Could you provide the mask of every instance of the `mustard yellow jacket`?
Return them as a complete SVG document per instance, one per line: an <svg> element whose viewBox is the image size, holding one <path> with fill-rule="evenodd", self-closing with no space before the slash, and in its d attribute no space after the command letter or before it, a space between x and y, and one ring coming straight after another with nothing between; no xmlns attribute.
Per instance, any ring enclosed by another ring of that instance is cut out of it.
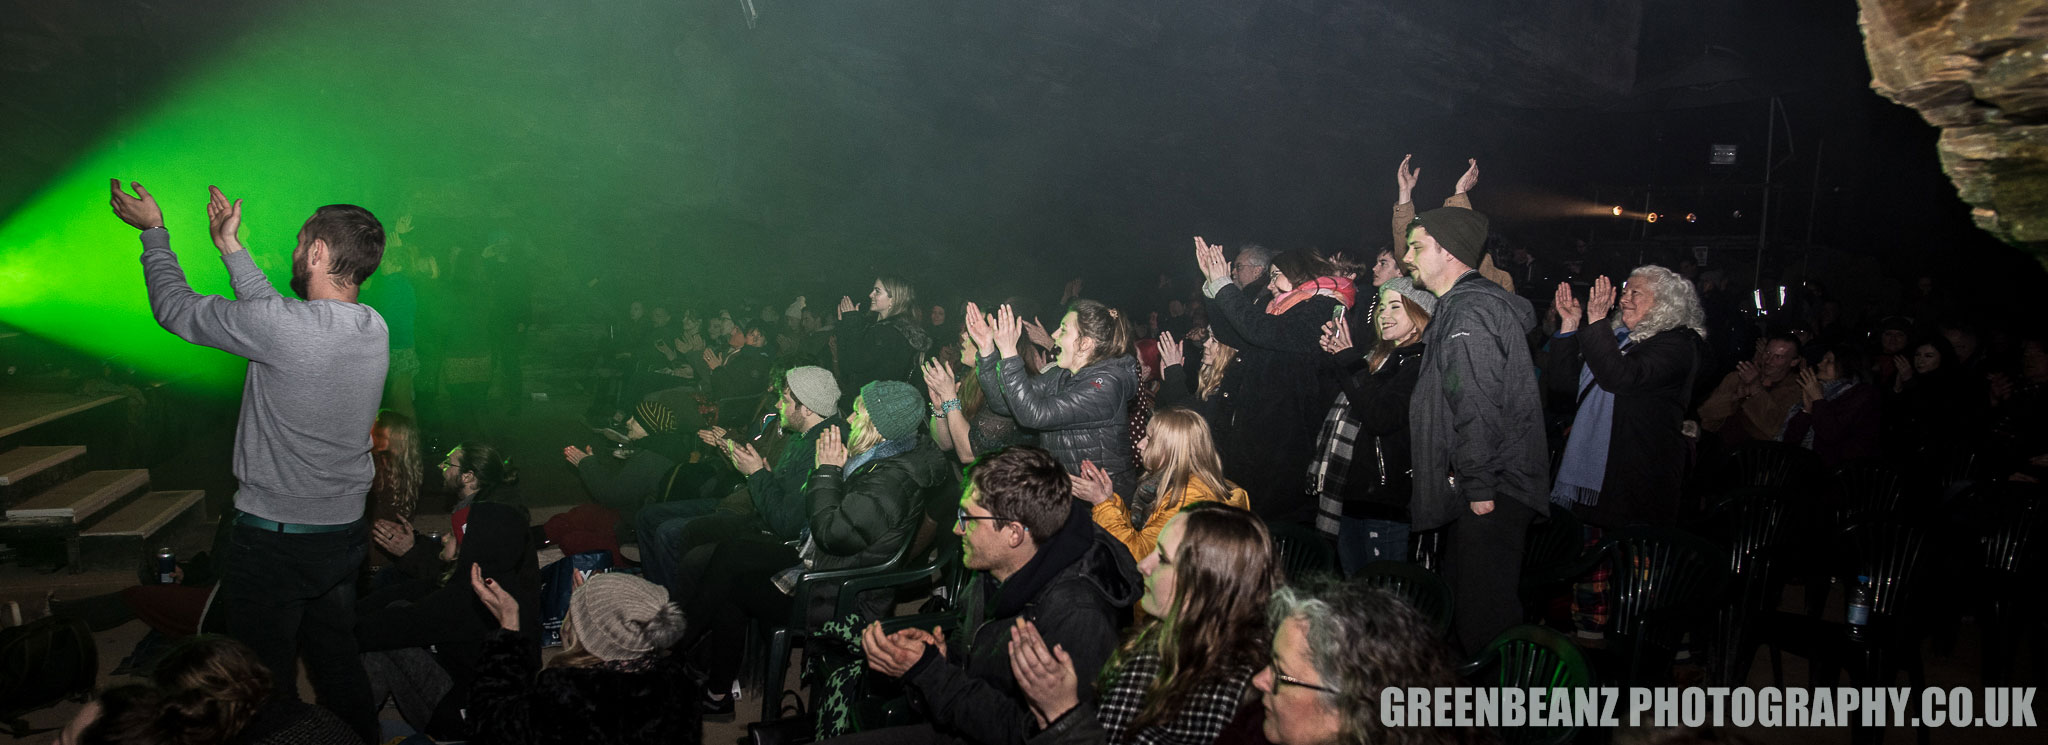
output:
<svg viewBox="0 0 2048 745"><path fill-rule="evenodd" d="M1168 522L1187 504L1198 501L1221 501L1228 505L1250 510L1248 494L1236 485L1226 482L1229 492L1226 498L1221 499L1197 478L1191 481L1183 491L1184 497L1173 500L1161 497L1162 506L1155 509L1142 529L1133 527L1123 496L1114 494L1108 499L1095 505L1092 511L1094 521L1131 550L1135 559L1141 561L1155 550L1159 536Z"/></svg>

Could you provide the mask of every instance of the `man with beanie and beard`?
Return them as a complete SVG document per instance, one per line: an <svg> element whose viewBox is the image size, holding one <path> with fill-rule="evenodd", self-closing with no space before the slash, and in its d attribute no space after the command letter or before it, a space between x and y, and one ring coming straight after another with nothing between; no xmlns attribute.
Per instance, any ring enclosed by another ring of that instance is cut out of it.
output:
<svg viewBox="0 0 2048 745"><path fill-rule="evenodd" d="M678 656L668 653L685 632L685 616L663 588L626 573L595 574L574 590L562 629L565 649L541 666L534 636L523 624L519 602L479 571L453 581L467 582L500 624L484 637L484 651L468 701L469 741L483 745L537 745L598 743L695 745L702 739L702 719L696 707L681 704L701 698L702 688Z"/></svg>
<svg viewBox="0 0 2048 745"><path fill-rule="evenodd" d="M631 454L622 461L608 457L596 457L591 449L571 446L564 449L565 458L578 472L589 493L598 504L618 513L618 525L621 530L630 530L643 509L664 497L663 491L672 470L687 459L687 441L677 430L677 415L666 405L653 401L642 401L623 427ZM696 499L662 505L669 518L708 514L717 507L717 499Z"/></svg>
<svg viewBox="0 0 2048 745"><path fill-rule="evenodd" d="M1436 314L1424 334L1425 347L1418 381L1411 397L1412 529L1419 531L1449 526L1444 573L1453 589L1458 609L1454 627L1466 653L1476 652L1496 634L1522 620L1516 592L1526 527L1537 514L1548 514L1547 445L1542 425L1541 401L1525 337L1537 324L1532 305L1479 274L1488 218L1467 208L1444 207L1419 214L1409 225L1404 263L1417 283L1439 297Z"/></svg>
<svg viewBox="0 0 2048 745"><path fill-rule="evenodd" d="M816 442L828 428L844 436L848 425L837 409L841 391L832 373L820 366L801 366L785 372L778 393L777 415L781 428L789 434L772 469L753 444L731 441L724 429L716 426L698 433L699 438L718 449L745 479L743 490L734 492L714 516L697 511L693 501L652 505L642 510L636 525L643 567L649 580L667 586L676 597L688 597L707 557L700 552L687 560L693 549L736 534L765 532L780 541L800 540L808 519L802 491L814 465Z"/></svg>
<svg viewBox="0 0 2048 745"><path fill-rule="evenodd" d="M723 691L737 676L748 618L780 623L791 616L793 582L776 580L781 575L871 567L885 563L918 535L931 499L954 493L957 478L945 457L922 432L927 419L923 394L903 381L884 380L868 383L855 399L847 436L825 426L816 439L813 467L803 488L807 517L797 550L776 539L729 539L718 545L698 586L685 604L700 636L689 644L707 674L711 691ZM876 598L863 597L863 611L875 617L886 616L894 594L885 590ZM706 714L729 715L732 703L715 693L705 703ZM815 593L811 599L824 608L837 601L833 592ZM813 613L812 623L823 622L825 614Z"/></svg>
<svg viewBox="0 0 2048 745"><path fill-rule="evenodd" d="M976 572L958 603L969 638L947 639L941 630L906 629L885 635L878 622L863 631L862 642L870 670L902 680L930 723L872 730L828 741L842 745L1009 744L1022 742L1041 729L1011 667L1009 647L1014 630L1023 620L1033 624L1049 649L1057 648L1070 658L1078 681L1093 682L1117 645L1120 616L1145 590L1129 550L1094 522L1088 504L1074 498L1068 473L1048 451L1028 446L1014 446L980 458L969 470L969 484L960 499L955 533L962 542L962 566ZM1083 684L1077 690L1091 699L1094 686Z"/></svg>

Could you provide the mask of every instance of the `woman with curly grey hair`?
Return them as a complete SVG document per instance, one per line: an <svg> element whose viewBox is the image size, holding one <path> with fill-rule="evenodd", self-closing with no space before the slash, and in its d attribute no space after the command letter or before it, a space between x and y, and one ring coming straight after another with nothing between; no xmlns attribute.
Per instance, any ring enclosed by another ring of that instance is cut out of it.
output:
<svg viewBox="0 0 2048 745"><path fill-rule="evenodd" d="M1560 284L1554 298L1562 323L1550 345L1549 384L1576 397L1577 411L1552 495L1553 502L1572 507L1590 523L1611 528L1633 523L1668 523L1675 519L1685 449L1681 426L1700 359L1700 345L1705 336L1703 311L1693 286L1673 271L1653 265L1637 267L1619 293L1619 318L1609 313L1617 304L1617 291L1604 276L1596 280L1583 307L1565 284Z"/></svg>
<svg viewBox="0 0 2048 745"><path fill-rule="evenodd" d="M1701 358L1705 334L1703 310L1694 287L1677 273L1654 264L1636 268L1620 292L1618 314L1609 313L1616 305L1616 290L1605 277L1597 278L1583 306L1565 283L1559 285L1554 299L1561 321L1544 370L1552 389L1573 394L1578 405L1551 495L1552 502L1572 508L1588 526L1587 541L1597 540L1603 530L1638 524L1669 525L1676 521L1686 448L1682 425ZM1606 623L1605 567L1580 582L1572 604L1576 627L1581 636L1598 637Z"/></svg>
<svg viewBox="0 0 2048 745"><path fill-rule="evenodd" d="M1269 606L1269 620L1275 631L1270 664L1252 679L1265 710L1264 736L1276 745L1324 745L1338 743L1390 743L1401 745L1473 741L1476 733L1470 729L1386 726L1380 713L1381 692L1388 688L1459 686L1446 647L1422 615L1390 592L1353 583L1322 580L1276 590Z"/></svg>

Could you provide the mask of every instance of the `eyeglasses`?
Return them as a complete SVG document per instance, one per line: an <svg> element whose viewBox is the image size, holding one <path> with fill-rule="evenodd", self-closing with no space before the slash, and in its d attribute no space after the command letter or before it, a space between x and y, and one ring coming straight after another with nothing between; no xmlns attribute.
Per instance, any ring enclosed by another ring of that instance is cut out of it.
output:
<svg viewBox="0 0 2048 745"><path fill-rule="evenodd" d="M1004 517L991 515L989 516L980 516L970 515L966 512L964 507L959 507L957 513L957 520L961 522L974 521L991 521L1018 522L1012 519ZM1019 523L1019 526L1028 532L1028 527Z"/></svg>
<svg viewBox="0 0 2048 745"><path fill-rule="evenodd" d="M1299 679L1282 672L1276 662L1269 664L1269 668L1273 674L1276 684L1284 684L1297 686L1333 695L1340 693L1337 689L1332 688Z"/></svg>

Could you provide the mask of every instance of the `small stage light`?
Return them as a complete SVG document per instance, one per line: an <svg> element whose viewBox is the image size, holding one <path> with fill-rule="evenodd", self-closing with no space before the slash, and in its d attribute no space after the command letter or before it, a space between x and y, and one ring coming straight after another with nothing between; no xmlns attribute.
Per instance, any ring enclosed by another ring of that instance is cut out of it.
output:
<svg viewBox="0 0 2048 745"><path fill-rule="evenodd" d="M1694 213L1688 213L1685 217L1685 221L1689 223L1697 223L1697 215Z"/></svg>
<svg viewBox="0 0 2048 745"><path fill-rule="evenodd" d="M1652 223L1657 222L1660 217L1658 213L1651 213L1647 214L1646 218L1647 222Z"/></svg>
<svg viewBox="0 0 2048 745"><path fill-rule="evenodd" d="M1623 211L1622 207L1618 206L1614 206L1611 211L1614 216L1618 217L1622 215Z"/></svg>

